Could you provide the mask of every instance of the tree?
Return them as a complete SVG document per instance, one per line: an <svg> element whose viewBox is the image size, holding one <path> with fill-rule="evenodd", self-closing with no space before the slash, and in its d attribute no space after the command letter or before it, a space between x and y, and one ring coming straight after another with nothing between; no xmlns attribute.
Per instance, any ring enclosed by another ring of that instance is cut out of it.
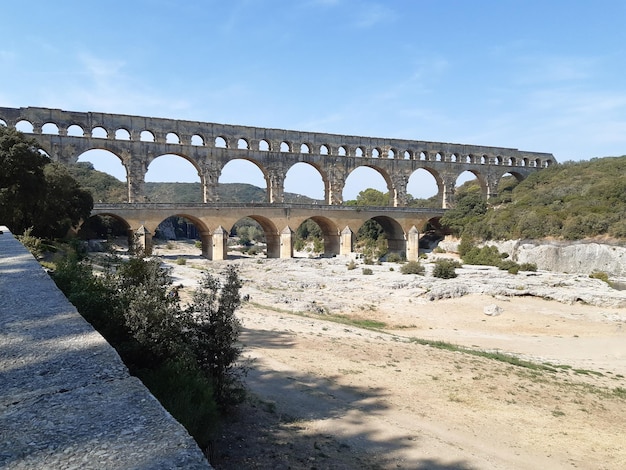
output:
<svg viewBox="0 0 626 470"><path fill-rule="evenodd" d="M54 238L64 236L69 229L88 218L93 206L93 200L90 194L81 188L62 165L52 162L38 150L36 142L27 138L19 131L0 126L0 211L0 218L15 234L22 234L28 227L33 227L32 234L39 237Z"/></svg>

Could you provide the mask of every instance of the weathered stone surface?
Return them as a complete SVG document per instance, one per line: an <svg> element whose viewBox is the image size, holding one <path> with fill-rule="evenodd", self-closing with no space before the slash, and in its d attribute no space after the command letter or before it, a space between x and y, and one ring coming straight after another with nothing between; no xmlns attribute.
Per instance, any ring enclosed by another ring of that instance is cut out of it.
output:
<svg viewBox="0 0 626 470"><path fill-rule="evenodd" d="M169 415L138 379L132 377L113 348L80 316L30 254L5 227L1 227L0 244L0 468L25 469L57 468L106 469L167 469L172 468L205 469L210 467L200 450L182 426Z"/></svg>
<svg viewBox="0 0 626 470"><path fill-rule="evenodd" d="M570 273L589 274L595 271L602 271L612 276L619 277L626 277L626 247L614 244L580 241L575 242L534 240L530 241L512 240L498 242L490 241L485 244L496 246L500 252L508 253L511 259L519 263L535 263L539 269L556 272ZM459 240L453 239L446 239L438 245L445 250L453 252L457 250Z"/></svg>

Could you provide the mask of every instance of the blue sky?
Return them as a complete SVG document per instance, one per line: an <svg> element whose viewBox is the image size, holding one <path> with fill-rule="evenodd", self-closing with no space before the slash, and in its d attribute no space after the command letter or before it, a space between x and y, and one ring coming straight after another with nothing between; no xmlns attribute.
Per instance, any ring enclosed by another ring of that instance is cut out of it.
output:
<svg viewBox="0 0 626 470"><path fill-rule="evenodd" d="M540 0L408 0L404 1L326 0L204 0L111 0L104 2L31 0L3 3L0 51L0 107L42 106L81 111L95 111L324 132L498 146L553 153L559 161L626 155L626 1ZM149 168L148 179L164 180L198 178L192 168L175 158L173 167L165 156ZM299 167L287 177L287 191L302 190L319 198L321 180ZM247 165L226 167L222 180L262 184L260 173ZM369 186L386 190L372 173L350 176L344 196L347 200ZM412 178L409 190L417 197L430 195L432 182Z"/></svg>

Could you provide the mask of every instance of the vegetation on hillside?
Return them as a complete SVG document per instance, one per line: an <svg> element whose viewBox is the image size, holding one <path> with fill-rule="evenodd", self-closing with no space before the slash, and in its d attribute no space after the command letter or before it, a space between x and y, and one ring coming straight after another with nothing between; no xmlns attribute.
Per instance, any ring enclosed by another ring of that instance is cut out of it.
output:
<svg viewBox="0 0 626 470"><path fill-rule="evenodd" d="M501 184L499 197L486 201L481 197L477 182L468 182L457 190L455 207L446 213L441 222L450 232L460 237L480 239L511 239L522 238L533 239L551 237L569 240L577 240L590 237L603 236L626 239L626 156L596 159L580 162L568 162L548 168L534 174L517 185L512 177Z"/></svg>

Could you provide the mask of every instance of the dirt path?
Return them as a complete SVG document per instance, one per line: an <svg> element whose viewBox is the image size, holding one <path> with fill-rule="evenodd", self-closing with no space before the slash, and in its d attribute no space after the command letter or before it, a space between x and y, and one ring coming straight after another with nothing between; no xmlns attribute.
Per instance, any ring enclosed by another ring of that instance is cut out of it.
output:
<svg viewBox="0 0 626 470"><path fill-rule="evenodd" d="M405 278L385 265L371 276L348 272L341 260L239 260L245 292L251 299L239 312L245 328L242 337L246 355L254 360L247 381L254 397L243 407L214 449L216 469L253 468L332 469L368 468L501 469L572 468L611 469L626 468L626 381L626 340L624 311L578 304L570 305L534 298L472 295L432 302L425 299L417 287L395 288L393 283ZM511 352L524 359L553 364L552 371L512 365L489 358L419 344L411 338L442 340L476 349ZM186 266L176 266L175 276L190 289L201 268L219 271L220 265L191 258ZM335 322L337 315L382 325L380 332ZM498 316L485 316L484 307L495 303L504 311Z"/></svg>

